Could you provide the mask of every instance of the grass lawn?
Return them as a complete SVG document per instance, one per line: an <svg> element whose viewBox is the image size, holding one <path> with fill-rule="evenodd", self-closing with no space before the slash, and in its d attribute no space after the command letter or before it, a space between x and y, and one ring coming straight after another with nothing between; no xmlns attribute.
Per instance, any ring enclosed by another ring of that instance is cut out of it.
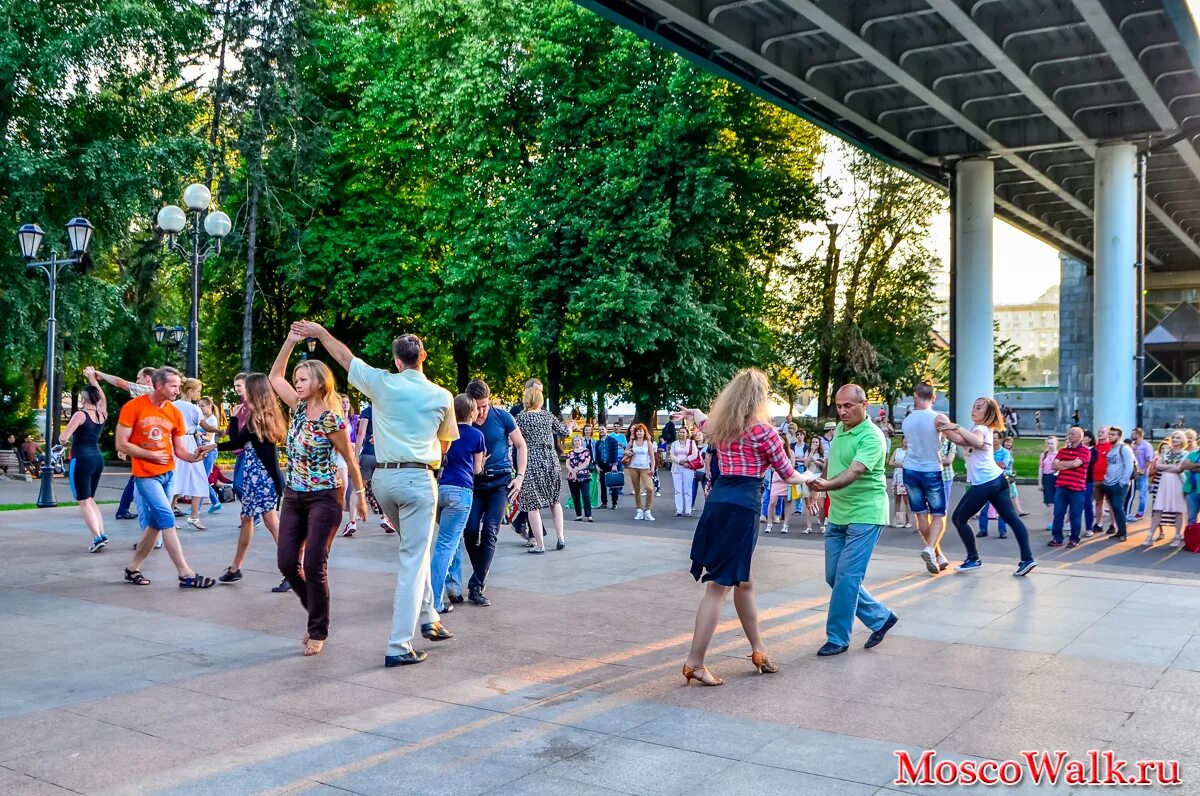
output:
<svg viewBox="0 0 1200 796"><path fill-rule="evenodd" d="M1038 474L1038 465L1040 453L1045 449L1045 438L1017 438L1014 444L1014 470L1016 475L1021 478L1036 478ZM957 458L955 462L955 472L959 474L965 474L965 461L961 458ZM894 440L894 447L898 447L902 438L898 435Z"/></svg>
<svg viewBox="0 0 1200 796"><path fill-rule="evenodd" d="M26 510L39 508L36 503L18 503L16 504L0 504L0 511L5 511ZM71 507L79 505L74 501L57 501L57 507ZM101 500L95 502L99 505L110 505L120 502L116 500Z"/></svg>

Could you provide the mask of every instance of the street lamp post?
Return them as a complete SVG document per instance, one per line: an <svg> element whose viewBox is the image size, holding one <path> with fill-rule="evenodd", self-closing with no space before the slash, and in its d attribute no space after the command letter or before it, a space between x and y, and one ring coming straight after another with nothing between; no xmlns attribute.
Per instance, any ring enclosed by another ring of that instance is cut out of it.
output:
<svg viewBox="0 0 1200 796"><path fill-rule="evenodd" d="M167 246L191 264L191 306L188 331L188 348L186 366L186 376L198 378L199 325L198 320L201 280L201 267L209 258L219 253L221 241L231 230L231 220L223 211L208 212L212 194L204 184L193 183L184 190L184 202L191 214L192 219L190 248L179 243L179 236L187 225L187 216L182 208L174 205L167 205L160 210L157 217L158 226L167 236ZM208 239L203 248L201 244L201 224Z"/></svg>
<svg viewBox="0 0 1200 796"><path fill-rule="evenodd" d="M66 224L71 257L60 258L57 250L51 249L49 260L35 261L45 233L36 224L26 224L17 231L21 254L26 261L26 274L32 274L38 269L47 276L49 291L49 304L46 361L45 367L47 390L45 427L45 444L39 496L37 502L38 507L53 507L57 505L54 493L51 455L54 413L61 410L61 399L57 396L56 363L56 294L60 270L67 266L84 266L84 257L90 244L94 228L85 218L76 217Z"/></svg>
<svg viewBox="0 0 1200 796"><path fill-rule="evenodd" d="M161 324L157 324L154 328L153 332L157 343L164 346L167 350L167 358L169 364L173 359L174 353L182 343L185 338L186 330L181 326L167 327Z"/></svg>

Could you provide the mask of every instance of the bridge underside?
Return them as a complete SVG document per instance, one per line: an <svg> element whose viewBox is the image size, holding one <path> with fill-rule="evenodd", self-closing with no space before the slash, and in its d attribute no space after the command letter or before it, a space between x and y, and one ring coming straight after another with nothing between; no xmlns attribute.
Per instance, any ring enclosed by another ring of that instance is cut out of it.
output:
<svg viewBox="0 0 1200 796"><path fill-rule="evenodd" d="M950 190L955 243L951 274L951 379L957 408L992 389L992 215L999 215L1090 266L1095 281L1094 361L1116 377L1095 395L1095 418L1129 428L1140 414L1144 368L1139 347L1137 263L1162 276L1200 266L1200 74L1200 39L1183 0L576 0L581 5L695 61L849 141Z"/></svg>

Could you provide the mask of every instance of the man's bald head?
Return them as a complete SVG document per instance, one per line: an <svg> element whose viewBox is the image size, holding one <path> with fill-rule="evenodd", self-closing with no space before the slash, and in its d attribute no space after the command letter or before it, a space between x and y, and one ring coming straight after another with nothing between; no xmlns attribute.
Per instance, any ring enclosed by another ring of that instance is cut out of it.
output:
<svg viewBox="0 0 1200 796"><path fill-rule="evenodd" d="M855 427L866 418L867 410L867 399L865 391L862 387L856 384L848 384L840 387L836 394L836 408L839 418L847 429Z"/></svg>

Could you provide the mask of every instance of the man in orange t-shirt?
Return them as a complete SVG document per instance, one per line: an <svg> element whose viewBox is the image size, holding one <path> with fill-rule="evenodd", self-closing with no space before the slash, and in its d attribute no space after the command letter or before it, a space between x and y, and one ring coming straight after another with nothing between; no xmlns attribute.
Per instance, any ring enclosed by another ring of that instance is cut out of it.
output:
<svg viewBox="0 0 1200 796"><path fill-rule="evenodd" d="M178 396L181 380L179 371L169 366L155 371L152 377L153 390L126 403L120 412L116 436L116 449L130 458L138 507L138 519L143 532L129 567L125 571L125 580L136 585L149 585L150 581L140 572L140 568L161 532L164 546L177 569L180 588L208 588L215 584L214 579L197 574L186 562L175 528L174 514L171 508L172 486L175 466L174 457L191 462L201 462L213 445L201 446L190 452L182 441L187 432L181 414L171 402Z"/></svg>

